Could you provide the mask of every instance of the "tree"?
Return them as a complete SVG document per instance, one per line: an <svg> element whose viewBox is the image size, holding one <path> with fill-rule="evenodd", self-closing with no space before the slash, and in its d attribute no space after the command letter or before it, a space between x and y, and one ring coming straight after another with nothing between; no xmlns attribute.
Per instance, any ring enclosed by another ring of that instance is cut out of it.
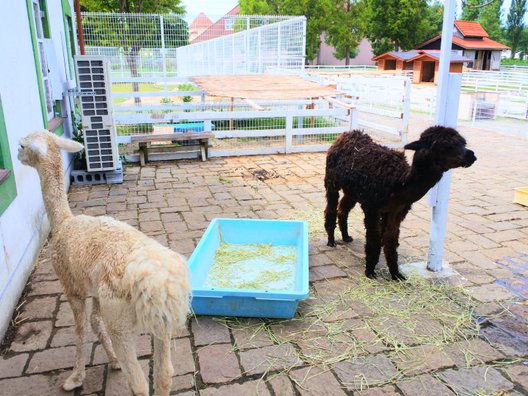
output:
<svg viewBox="0 0 528 396"><path fill-rule="evenodd" d="M321 42L320 36L325 30L327 23L328 12L331 6L331 0L240 0L241 14L244 15L304 15L307 19L306 36L306 55L307 59L312 60L317 56Z"/></svg>
<svg viewBox="0 0 528 396"><path fill-rule="evenodd" d="M374 53L378 55L389 50L409 50L421 42L428 38L430 31L429 8L427 0L396 0L388 2L384 0L367 0L367 35L373 47Z"/></svg>
<svg viewBox="0 0 528 396"><path fill-rule="evenodd" d="M365 27L363 21L365 6L364 1L352 0L332 0L328 18L329 22L326 30L327 34L326 39L327 43L333 46L335 50L334 55L337 59L345 59L345 64L348 65L351 58L357 56L357 49L365 33Z"/></svg>
<svg viewBox="0 0 528 396"><path fill-rule="evenodd" d="M463 4L461 19L462 20L473 21L477 21L479 17L481 2L483 0L466 0Z"/></svg>
<svg viewBox="0 0 528 396"><path fill-rule="evenodd" d="M491 39L495 40L500 41L504 39L503 29L501 25L501 14L502 0L495 0L492 2L487 4L481 8L478 17L478 21L486 31Z"/></svg>
<svg viewBox="0 0 528 396"><path fill-rule="evenodd" d="M507 37L509 41L511 49L511 59L513 59L516 53L520 43L525 25L524 24L524 16L526 12L527 8L527 0L512 0L512 1L507 19Z"/></svg>
<svg viewBox="0 0 528 396"><path fill-rule="evenodd" d="M433 1L430 5L428 11L429 16L428 17L429 23L429 27L426 39L435 37L442 32L443 22L443 18L444 6L438 1Z"/></svg>
<svg viewBox="0 0 528 396"><path fill-rule="evenodd" d="M181 4L181 0L80 0L80 3L82 11L97 12L108 12L131 13L170 13L183 14L185 11L185 7Z"/></svg>
<svg viewBox="0 0 528 396"><path fill-rule="evenodd" d="M115 47L122 47L132 77L139 77L138 60L141 48L162 48L160 19L152 16L138 17L134 13L176 13L180 15L172 14L165 16L163 28L166 36L165 47L174 48L188 44L188 26L183 18L184 8L181 4L181 0L80 0L82 10L91 12L122 13L127 14L119 16L119 23L115 24L106 23L99 18L85 18L82 23L87 37L98 37L98 42L91 45ZM133 83L133 92L139 91L139 83ZM141 104L140 97L135 97L135 104Z"/></svg>

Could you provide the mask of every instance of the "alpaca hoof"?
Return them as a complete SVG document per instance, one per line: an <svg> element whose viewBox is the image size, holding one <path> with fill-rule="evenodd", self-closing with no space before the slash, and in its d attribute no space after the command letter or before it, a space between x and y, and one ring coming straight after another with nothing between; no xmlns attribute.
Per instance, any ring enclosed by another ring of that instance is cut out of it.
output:
<svg viewBox="0 0 528 396"><path fill-rule="evenodd" d="M71 391L82 386L83 383L82 380L76 380L69 378L60 386L64 391Z"/></svg>
<svg viewBox="0 0 528 396"><path fill-rule="evenodd" d="M344 236L343 239L344 242L349 243L353 241L353 238L349 236Z"/></svg>
<svg viewBox="0 0 528 396"><path fill-rule="evenodd" d="M377 275L375 271L366 271L365 273L368 278L371 279L377 279Z"/></svg>
<svg viewBox="0 0 528 396"><path fill-rule="evenodd" d="M330 247L336 247L336 245L335 241L328 241L327 246Z"/></svg>
<svg viewBox="0 0 528 396"><path fill-rule="evenodd" d="M400 281L404 281L408 279L404 276L404 275L399 272L398 272L394 275L392 275L392 279L395 280Z"/></svg>
<svg viewBox="0 0 528 396"><path fill-rule="evenodd" d="M115 362L111 362L109 365L112 370L120 370L121 368L118 361L113 361Z"/></svg>

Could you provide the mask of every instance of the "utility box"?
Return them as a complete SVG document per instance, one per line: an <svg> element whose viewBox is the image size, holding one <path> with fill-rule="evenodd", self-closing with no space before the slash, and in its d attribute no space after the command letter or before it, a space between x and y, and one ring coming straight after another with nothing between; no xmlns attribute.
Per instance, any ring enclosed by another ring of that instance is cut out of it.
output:
<svg viewBox="0 0 528 396"><path fill-rule="evenodd" d="M81 116L86 154L87 172L114 171L119 167L119 160L116 133L112 107L111 84L109 73L109 63L106 57L100 56L93 56L82 55L74 57L80 98Z"/></svg>

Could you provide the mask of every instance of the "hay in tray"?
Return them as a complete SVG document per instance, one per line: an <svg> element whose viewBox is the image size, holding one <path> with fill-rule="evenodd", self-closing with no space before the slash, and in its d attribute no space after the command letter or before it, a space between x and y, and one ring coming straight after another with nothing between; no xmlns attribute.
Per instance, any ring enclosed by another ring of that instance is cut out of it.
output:
<svg viewBox="0 0 528 396"><path fill-rule="evenodd" d="M295 272L297 260L295 246L288 246L265 244L234 244L222 243L216 251L213 264L204 283L204 287L215 288L227 288L261 290L292 290L295 285Z"/></svg>

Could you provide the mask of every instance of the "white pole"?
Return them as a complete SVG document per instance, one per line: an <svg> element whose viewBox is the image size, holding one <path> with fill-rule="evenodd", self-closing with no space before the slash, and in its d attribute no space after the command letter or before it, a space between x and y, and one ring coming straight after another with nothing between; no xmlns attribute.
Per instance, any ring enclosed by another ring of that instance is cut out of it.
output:
<svg viewBox="0 0 528 396"><path fill-rule="evenodd" d="M446 0L444 9L439 70L435 124L456 127L456 123L461 76L449 75L450 64L456 4L456 0ZM430 203L432 200L433 208L433 215L430 233L429 247L427 269L434 272L441 271L444 252L444 246L447 222L448 202L451 176L450 172L446 172L437 185L432 189ZM457 107L453 108L453 100L455 100ZM458 79L458 89L454 88ZM448 108L455 110L447 112Z"/></svg>

